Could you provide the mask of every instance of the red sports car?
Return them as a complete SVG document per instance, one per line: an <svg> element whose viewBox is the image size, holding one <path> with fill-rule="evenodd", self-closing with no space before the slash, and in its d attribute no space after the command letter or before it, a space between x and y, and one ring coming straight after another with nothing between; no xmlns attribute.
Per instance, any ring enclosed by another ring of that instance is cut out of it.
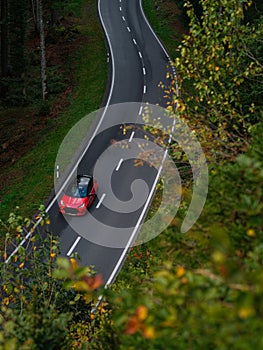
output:
<svg viewBox="0 0 263 350"><path fill-rule="evenodd" d="M59 208L60 212L64 214L79 216L85 215L87 210L91 205L95 198L98 189L98 185L96 181L92 176L86 175L78 175L76 181L75 181L69 185L60 201Z"/></svg>

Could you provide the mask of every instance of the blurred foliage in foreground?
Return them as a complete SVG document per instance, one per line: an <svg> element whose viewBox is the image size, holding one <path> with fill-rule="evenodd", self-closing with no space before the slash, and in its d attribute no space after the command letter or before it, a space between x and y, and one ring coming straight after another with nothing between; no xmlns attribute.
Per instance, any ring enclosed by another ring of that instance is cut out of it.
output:
<svg viewBox="0 0 263 350"><path fill-rule="evenodd" d="M2 254L1 271L1 288L0 341L0 349L7 350L72 349L82 349L82 343L87 343L92 329L92 320L96 317L90 313L93 306L91 302L97 298L95 290L99 288L102 283L100 274L95 276L91 268L78 266L76 256L69 259L59 257L59 241L49 231L49 219L45 214L42 207L35 221L42 220L39 225L35 225L31 220L23 218L16 213L11 213L7 222L0 222L6 231L6 238L4 250ZM22 246L24 236L31 235ZM96 314L100 315L100 308Z"/></svg>

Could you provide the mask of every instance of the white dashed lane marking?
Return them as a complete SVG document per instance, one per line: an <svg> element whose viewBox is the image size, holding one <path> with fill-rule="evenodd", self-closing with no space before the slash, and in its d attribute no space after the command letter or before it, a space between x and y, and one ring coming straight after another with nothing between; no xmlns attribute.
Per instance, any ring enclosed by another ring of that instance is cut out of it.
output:
<svg viewBox="0 0 263 350"><path fill-rule="evenodd" d="M135 132L133 130L130 136L129 141L130 142L131 142L134 136Z"/></svg>
<svg viewBox="0 0 263 350"><path fill-rule="evenodd" d="M123 158L121 158L116 168L116 172L117 171L119 170L121 165L123 161Z"/></svg>
<svg viewBox="0 0 263 350"><path fill-rule="evenodd" d="M81 237L79 235L76 240L71 247L67 254L67 256L70 256L78 243L80 241Z"/></svg>
<svg viewBox="0 0 263 350"><path fill-rule="evenodd" d="M96 206L96 208L97 210L100 206L106 195L106 193L103 193L103 194L100 199L100 200Z"/></svg>

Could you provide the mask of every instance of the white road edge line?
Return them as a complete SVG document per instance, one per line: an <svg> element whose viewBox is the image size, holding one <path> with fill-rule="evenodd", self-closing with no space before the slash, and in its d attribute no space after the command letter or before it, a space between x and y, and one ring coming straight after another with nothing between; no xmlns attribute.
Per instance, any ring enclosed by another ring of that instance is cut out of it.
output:
<svg viewBox="0 0 263 350"><path fill-rule="evenodd" d="M8 263L10 259L11 259L13 255L17 253L19 249L19 247L23 245L31 235L33 233L29 232L28 232L26 236L24 238L20 243L9 256L5 261L5 263Z"/></svg>
<svg viewBox="0 0 263 350"><path fill-rule="evenodd" d="M171 61L172 63L172 61L168 53L160 40L152 28L144 12L142 4L142 0L139 0L141 12L143 16L146 23L154 36L167 57L169 62L172 68ZM179 94L179 89L178 84L176 79L176 92L178 96ZM177 77L176 73L175 75L174 73L175 77Z"/></svg>
<svg viewBox="0 0 263 350"><path fill-rule="evenodd" d="M115 170L118 171L119 170L121 165L123 161L123 158L121 158Z"/></svg>
<svg viewBox="0 0 263 350"><path fill-rule="evenodd" d="M135 227L118 261L114 269L105 284L104 289L106 289L113 281L124 259L127 254L130 247L136 235L142 220L146 212L148 206L151 200L161 173L163 166L167 153L165 152L161 165L159 169L153 185L151 190L148 196L147 200ZM99 305L102 299L103 299L103 295L100 295L97 302L95 306L91 311L91 313L94 313Z"/></svg>
<svg viewBox="0 0 263 350"><path fill-rule="evenodd" d="M160 168L159 169L152 187L147 199L147 200L135 227L128 241L126 246L123 251L113 271L107 281L105 285L106 288L113 280L123 260L126 255L128 250L130 247L141 224L143 218L154 193L157 184L162 170L165 159L167 155L167 152L165 151Z"/></svg>
<svg viewBox="0 0 263 350"><path fill-rule="evenodd" d="M97 205L96 204L96 209L98 209L103 201L106 195L106 193L103 193Z"/></svg>
<svg viewBox="0 0 263 350"><path fill-rule="evenodd" d="M101 23L106 36L110 51L111 56L112 68L112 77L110 90L108 98L101 117L86 147L69 175L66 179L64 184L63 184L53 199L47 207L46 212L48 213L51 208L61 194L64 188L68 183L70 179L76 170L79 164L83 157L96 135L96 134L100 127L105 116L110 103L111 97L112 99L113 90L115 82L115 61L113 53L113 50L109 35L106 29L106 27L102 17L100 5L102 0L98 0L98 10ZM32 234L33 233L29 232L12 253L8 257L5 262L8 263L10 259L18 250ZM42 217L33 225L34 229L42 221Z"/></svg>
<svg viewBox="0 0 263 350"><path fill-rule="evenodd" d="M130 134L129 142L131 142L134 136L135 132L136 131L132 131L131 136Z"/></svg>
<svg viewBox="0 0 263 350"><path fill-rule="evenodd" d="M67 256L70 256L73 251L80 240L81 238L79 235L69 250L67 254Z"/></svg>
<svg viewBox="0 0 263 350"><path fill-rule="evenodd" d="M141 12L143 16L146 23L154 36L164 52L169 60L170 61L171 61L170 57L165 48L153 30L148 20L147 19L143 10L142 4L142 0L139 0L140 4L140 6Z"/></svg>

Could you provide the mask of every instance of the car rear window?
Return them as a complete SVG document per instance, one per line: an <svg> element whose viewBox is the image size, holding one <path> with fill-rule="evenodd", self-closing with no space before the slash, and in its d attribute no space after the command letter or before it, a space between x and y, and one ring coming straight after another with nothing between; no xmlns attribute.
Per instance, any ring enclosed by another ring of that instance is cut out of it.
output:
<svg viewBox="0 0 263 350"><path fill-rule="evenodd" d="M87 195L87 185L77 184L72 184L71 187L70 185L66 191L66 195L67 195L71 197L78 198L85 198Z"/></svg>

